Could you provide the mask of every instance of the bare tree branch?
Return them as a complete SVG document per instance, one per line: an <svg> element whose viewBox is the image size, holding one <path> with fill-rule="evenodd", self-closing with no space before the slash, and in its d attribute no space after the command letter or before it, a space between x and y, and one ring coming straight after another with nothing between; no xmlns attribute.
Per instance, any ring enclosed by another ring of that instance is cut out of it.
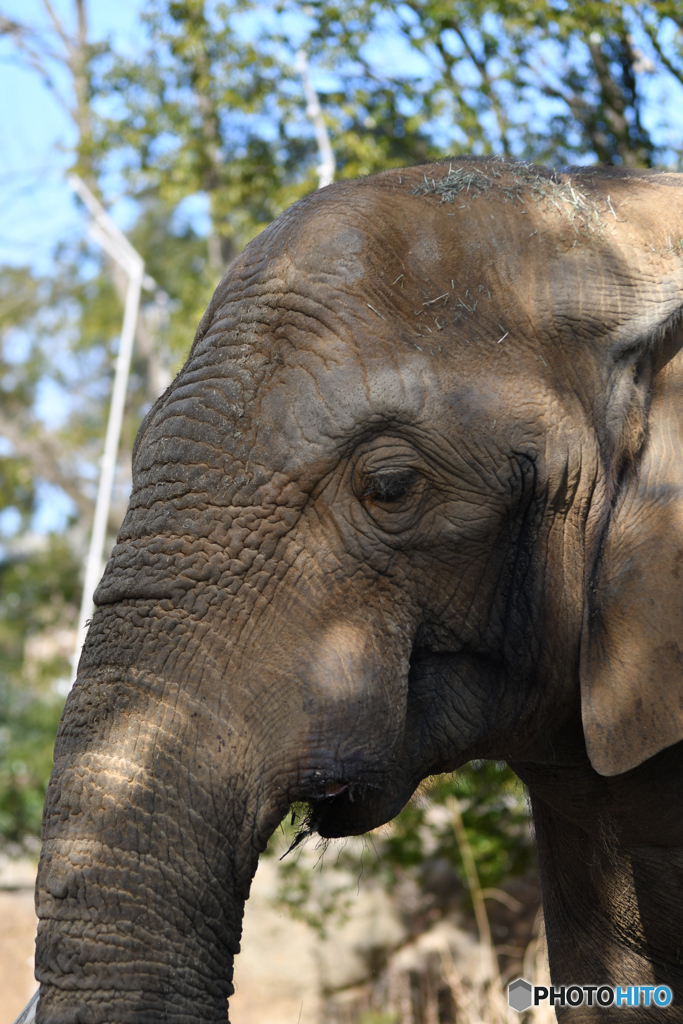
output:
<svg viewBox="0 0 683 1024"><path fill-rule="evenodd" d="M94 503L82 492L76 477L63 472L59 467L59 455L55 441L45 433L30 437L21 426L0 411L0 432L13 446L17 455L29 459L36 473L49 482L59 487L73 500L84 515L92 517L94 510Z"/></svg>
<svg viewBox="0 0 683 1024"><path fill-rule="evenodd" d="M79 47L84 51L87 46L88 40L88 32L87 15L84 0L75 0L77 17Z"/></svg>
<svg viewBox="0 0 683 1024"><path fill-rule="evenodd" d="M91 72L90 68L91 50L88 40L88 26L85 0L74 0L77 27L75 34L70 34L64 20L60 18L51 0L41 0L51 28L38 32L24 24L0 14L0 34L11 36L17 49L29 66L41 77L56 99L75 124L79 134L79 143L77 147L79 171L94 191L98 193L98 183L93 164L93 113L90 102ZM72 93L69 97L62 94L49 70L49 62L55 62L67 70L71 78ZM50 43L51 31L62 46L53 47Z"/></svg>
<svg viewBox="0 0 683 1024"><path fill-rule="evenodd" d="M494 81L488 71L485 59L481 59L477 56L460 24L452 18L444 22L444 26L452 29L461 41L465 50L480 74L482 80L480 88L489 101L497 123L500 138L503 148L504 155L509 158L510 150L507 135L508 126L507 119L494 87ZM439 37L438 46L440 56L444 59L446 51L441 37Z"/></svg>
<svg viewBox="0 0 683 1024"><path fill-rule="evenodd" d="M45 8L52 23L54 30L60 38L67 50L71 50L72 46L72 43L67 34L62 23L58 18L49 0L43 0L43 5Z"/></svg>
<svg viewBox="0 0 683 1024"><path fill-rule="evenodd" d="M657 54L663 65L677 80L683 84L683 70L677 69L664 52L659 42L655 28L649 24L644 18L640 18L641 25L647 34ZM683 17L677 22L683 29Z"/></svg>
<svg viewBox="0 0 683 1024"><path fill-rule="evenodd" d="M51 48L46 41L28 26L0 14L0 35L11 36L19 53L21 53L28 64L39 76L50 90L61 107L73 118L73 112L70 105L61 94L55 83L46 63L46 59L64 63L63 57Z"/></svg>
<svg viewBox="0 0 683 1024"><path fill-rule="evenodd" d="M0 411L0 434L10 441L17 455L29 460L35 473L48 482L58 487L73 500L81 513L87 520L91 520L94 514L94 503L83 492L80 479L77 475L64 470L60 467L61 459L58 443L44 431L36 433L35 426L30 434L17 422ZM120 526L120 519L112 516L109 521L109 530L115 534Z"/></svg>

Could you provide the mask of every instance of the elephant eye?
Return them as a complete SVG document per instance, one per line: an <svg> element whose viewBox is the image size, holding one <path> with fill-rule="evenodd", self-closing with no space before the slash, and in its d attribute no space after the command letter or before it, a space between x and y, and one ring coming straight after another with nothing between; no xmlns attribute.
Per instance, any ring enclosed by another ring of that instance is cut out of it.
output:
<svg viewBox="0 0 683 1024"><path fill-rule="evenodd" d="M417 479L417 473L412 470L373 475L363 493L363 498L378 504L391 505L400 502L410 491Z"/></svg>

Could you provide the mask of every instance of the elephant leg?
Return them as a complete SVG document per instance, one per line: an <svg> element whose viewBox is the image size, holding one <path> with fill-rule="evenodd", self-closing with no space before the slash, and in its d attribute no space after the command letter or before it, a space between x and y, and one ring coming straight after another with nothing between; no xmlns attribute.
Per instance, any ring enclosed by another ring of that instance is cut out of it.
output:
<svg viewBox="0 0 683 1024"><path fill-rule="evenodd" d="M552 982L556 985L668 985L674 993L669 1008L644 1007L628 1009L629 1021L680 1021L683 1001L683 848L627 846L617 844L608 814L603 816L600 829L583 830L531 792L539 858ZM558 1020L581 1024L623 1020L624 1007L557 1007Z"/></svg>

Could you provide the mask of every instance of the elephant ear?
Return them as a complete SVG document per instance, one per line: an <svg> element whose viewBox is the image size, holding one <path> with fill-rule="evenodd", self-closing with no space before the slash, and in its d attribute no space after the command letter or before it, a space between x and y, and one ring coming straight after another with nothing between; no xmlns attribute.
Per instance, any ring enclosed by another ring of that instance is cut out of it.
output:
<svg viewBox="0 0 683 1024"><path fill-rule="evenodd" d="M606 535L591 596L584 638L581 674L583 727L589 756L595 771L610 777L635 767L663 749L683 739L683 355L679 327L661 355L653 382L647 437L641 456L627 467Z"/></svg>

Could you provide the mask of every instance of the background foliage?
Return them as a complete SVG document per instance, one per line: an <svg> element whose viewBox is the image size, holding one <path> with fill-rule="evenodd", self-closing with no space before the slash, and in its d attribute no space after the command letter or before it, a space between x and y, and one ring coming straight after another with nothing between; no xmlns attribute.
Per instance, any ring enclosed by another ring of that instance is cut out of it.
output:
<svg viewBox="0 0 683 1024"><path fill-rule="evenodd" d="M535 865L529 817L522 785L506 764L476 761L455 773L429 778L394 821L368 836L328 848L323 841L312 849L301 864L293 844L296 838L296 813L273 835L267 853L281 857L278 901L296 918L304 921L325 937L335 925L343 922L363 877L377 878L390 893L412 881L423 894L416 908L419 928L451 909L453 901L471 911L467 877L453 824L452 805L456 800L484 894L490 894L513 879L530 875ZM330 866L337 870L338 878L330 881ZM305 809L298 808L299 820L305 820ZM316 869L326 867L326 875Z"/></svg>
<svg viewBox="0 0 683 1024"><path fill-rule="evenodd" d="M71 165L102 200L125 207L130 237L169 300L163 312L147 297L138 330L111 530L112 538L125 508L132 443L139 421L183 359L210 294L233 256L281 211L316 186L318 154L296 67L296 53L306 51L334 149L339 179L460 153L489 154L556 164L601 162L636 167L681 167L683 124L676 114L683 96L683 7L679 1L591 0L378 0L150 1L141 5L136 45L121 52L110 39L93 37L87 0L42 1L41 18L31 25L0 9L4 53L36 74L72 124ZM55 248L49 269L15 264L0 267L0 836L7 849L31 848L36 841L54 734L68 679L68 651L80 599L80 571L94 505L98 464L125 286L96 245L76 238ZM509 769L478 764L451 778L437 778L374 843L382 857L366 856L364 870L381 873L389 888L429 863L446 862L462 876L460 856L445 808L457 798L483 886L496 886L530 868L531 842L523 796ZM285 860L283 898L294 912L323 928L328 910L312 898L312 879ZM53 504L63 510L57 527L46 511Z"/></svg>

